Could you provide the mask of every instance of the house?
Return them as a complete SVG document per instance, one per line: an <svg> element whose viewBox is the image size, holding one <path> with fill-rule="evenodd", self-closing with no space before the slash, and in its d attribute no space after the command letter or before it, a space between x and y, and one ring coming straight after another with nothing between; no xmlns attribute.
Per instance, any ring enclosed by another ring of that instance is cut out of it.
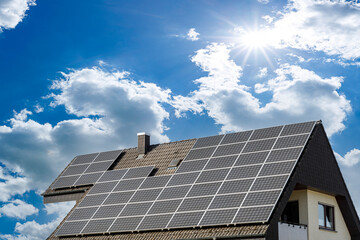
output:
<svg viewBox="0 0 360 240"><path fill-rule="evenodd" d="M45 203L77 200L75 206L48 239L84 239L88 240L123 239L248 239L335 240L360 239L360 222L352 201L325 132L320 120L208 137L154 145L150 145L150 136L145 133L138 134L138 147L122 150L89 154L75 157L48 189L43 194Z"/></svg>

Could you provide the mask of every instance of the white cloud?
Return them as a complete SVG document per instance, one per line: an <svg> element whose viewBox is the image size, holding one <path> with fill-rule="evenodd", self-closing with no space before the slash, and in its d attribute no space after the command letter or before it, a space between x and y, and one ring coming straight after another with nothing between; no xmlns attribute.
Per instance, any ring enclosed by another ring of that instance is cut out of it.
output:
<svg viewBox="0 0 360 240"><path fill-rule="evenodd" d="M80 154L136 146L136 133L145 131L150 133L152 137L152 142L165 142L170 140L164 133L166 129L164 121L169 115L162 105L170 100L170 90L164 90L152 83L138 82L131 80L126 77L128 73L115 71L111 72L95 67L71 71L63 74L63 78L54 82L52 89L53 93L49 97L53 99L52 106L64 106L70 117L77 116L72 119L61 121L54 126L48 123L40 123L28 118L32 113L25 109L18 113L14 112L14 117L9 120L9 124L0 128L0 161L13 171L19 172L26 178L16 178L11 181L0 183L0 189L4 188L7 197L26 191L30 186L34 189L44 190L74 156ZM10 186L14 187L13 192ZM20 184L15 188L15 184Z"/></svg>
<svg viewBox="0 0 360 240"><path fill-rule="evenodd" d="M263 19L268 23L270 24L271 23L274 21L274 18L268 15L264 15L266 16L262 16L262 20Z"/></svg>
<svg viewBox="0 0 360 240"><path fill-rule="evenodd" d="M335 155L338 161L344 165L349 166L349 167L358 164L360 161L360 150L358 149L352 149L352 150L346 153L343 158L340 154L339 154L335 152Z"/></svg>
<svg viewBox="0 0 360 240"><path fill-rule="evenodd" d="M332 0L321 0L317 1L311 0L294 0L289 2L283 11L278 14L281 16L278 20L273 21L273 25L267 29L263 29L264 34L270 39L272 44L278 47L289 47L304 50L311 50L322 51L329 55L339 55L343 58L348 59L354 59L360 57L360 46L358 43L360 39L360 5L354 1Z"/></svg>
<svg viewBox="0 0 360 240"><path fill-rule="evenodd" d="M66 215L71 209L74 206L75 202L68 202L64 203L55 203L47 205L45 210L47 211L48 215L56 214L56 219L44 224L40 224L34 220L23 223L17 222L14 230L14 234L10 235L11 234L0 235L0 239L13 240L39 240L46 239L55 229L60 223Z"/></svg>
<svg viewBox="0 0 360 240"><path fill-rule="evenodd" d="M214 119L216 123L222 125L222 132L240 130L293 122L322 119L329 135L331 135L344 129L344 122L347 115L351 110L350 102L337 90L341 87L342 77L323 78L313 72L297 66L283 65L275 71L277 77L263 84L254 85L257 93L269 92L272 96L271 100L264 104L249 92L249 87L240 84L240 78L243 69L230 59L230 47L223 44L211 44L205 49L198 50L192 59L203 71L208 72L208 76L195 80L200 87L188 95L189 100L184 101L184 97L178 99L174 98L174 105L177 109L177 116L181 116L187 110L199 113L201 109ZM182 106L182 102L187 103Z"/></svg>
<svg viewBox="0 0 360 240"><path fill-rule="evenodd" d="M298 56L298 55L291 53L289 53L286 55L294 58L297 58L300 63L305 62L305 60L302 56Z"/></svg>
<svg viewBox="0 0 360 240"><path fill-rule="evenodd" d="M257 0L258 2L264 4L268 4L269 2L269 0Z"/></svg>
<svg viewBox="0 0 360 240"><path fill-rule="evenodd" d="M262 78L266 76L267 76L268 72L268 70L265 66L264 68L260 68L257 76L260 78Z"/></svg>
<svg viewBox="0 0 360 240"><path fill-rule="evenodd" d="M28 9L32 6L36 5L34 0L4 0L0 1L0 32L5 29L11 29L16 27L18 23L22 21L26 14L25 14Z"/></svg>
<svg viewBox="0 0 360 240"><path fill-rule="evenodd" d="M196 32L195 28L190 28L187 34L187 39L192 41L196 41L199 40L199 37L197 36L201 35L197 32Z"/></svg>
<svg viewBox="0 0 360 240"><path fill-rule="evenodd" d="M29 190L30 188L29 180L25 177L17 176L13 176L7 171L2 167L0 165L0 201L5 202L10 200L10 198L19 194L19 195L23 194Z"/></svg>
<svg viewBox="0 0 360 240"><path fill-rule="evenodd" d="M36 208L32 205L22 201L23 200L16 199L4 205L0 208L0 217L3 216L14 218L22 219L24 220L28 216L30 216L38 213L38 209Z"/></svg>

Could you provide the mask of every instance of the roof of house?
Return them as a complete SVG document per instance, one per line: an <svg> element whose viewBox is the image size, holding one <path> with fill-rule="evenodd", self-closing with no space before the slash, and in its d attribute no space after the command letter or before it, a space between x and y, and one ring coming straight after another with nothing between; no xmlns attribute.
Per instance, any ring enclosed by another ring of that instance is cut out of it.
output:
<svg viewBox="0 0 360 240"><path fill-rule="evenodd" d="M137 148L77 156L71 162L43 194L45 202L78 200L77 204L54 232L49 239L56 239L64 237L72 239L155 239L189 239L221 236L264 239L265 235L277 234L272 226L276 225L293 189L301 187L320 189L335 195L339 202L343 202L342 212L350 218L348 225L353 236L360 233L360 226L358 218L321 123L314 121L202 138L155 145L151 145L144 156L138 154ZM322 158L331 168L327 174L334 174L339 177L336 188L330 187L319 173L311 175L311 171L304 171L303 168L314 169ZM168 167L173 160L181 160L179 167Z"/></svg>

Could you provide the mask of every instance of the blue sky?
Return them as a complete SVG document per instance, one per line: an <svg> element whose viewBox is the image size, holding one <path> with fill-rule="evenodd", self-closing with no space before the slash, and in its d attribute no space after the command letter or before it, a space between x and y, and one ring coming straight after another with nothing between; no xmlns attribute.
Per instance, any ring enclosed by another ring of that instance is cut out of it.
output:
<svg viewBox="0 0 360 240"><path fill-rule="evenodd" d="M286 1L263 0L241 1L124 1L106 0L88 1L0 0L0 151L0 239L44 239L51 233L74 203L43 205L40 193L48 186L75 155L136 146L136 132L150 132L153 143L172 141L310 120L322 120L356 207L360 211L360 191L357 185L360 174L360 98L360 4L355 1L302 0Z"/></svg>

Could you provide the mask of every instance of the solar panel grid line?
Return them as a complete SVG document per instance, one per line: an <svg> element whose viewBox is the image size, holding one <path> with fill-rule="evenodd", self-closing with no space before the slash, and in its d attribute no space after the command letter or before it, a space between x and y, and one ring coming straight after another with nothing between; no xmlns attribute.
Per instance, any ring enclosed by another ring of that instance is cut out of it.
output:
<svg viewBox="0 0 360 240"><path fill-rule="evenodd" d="M286 185L289 179L291 174L294 170L302 153L303 152L307 142L308 142L311 136L311 134L314 130L316 123L317 122L308 122L313 124L312 125L311 129L308 133L308 136L306 140L304 146L303 144L302 149L299 153L295 163L291 170L289 175L286 181L285 180L285 185ZM277 197L276 202L278 202L284 190L284 188L283 188L278 196L278 199ZM275 205L272 206L270 213L272 213L274 211ZM293 126L296 124L292 124ZM281 134L280 135L281 137Z"/></svg>
<svg viewBox="0 0 360 240"><path fill-rule="evenodd" d="M245 202L247 197L249 193L250 192L247 192L241 204L233 218L231 222L232 223L234 223L235 219L244 203ZM260 169L256 177L255 176L255 180L252 183L249 189L250 190L254 184L264 165L265 164L263 164ZM281 131L279 132L278 137L280 136L285 126L283 124ZM271 152L276 143L276 142L278 138L277 138L273 144L271 150L270 148L270 152ZM266 158L268 158L270 154L271 153L269 153ZM265 161L266 163L266 160Z"/></svg>
<svg viewBox="0 0 360 240"><path fill-rule="evenodd" d="M171 180L174 176L176 174L172 174L170 178L168 180L164 187L158 195L157 197L144 216L140 221L136 228L135 229L135 230L139 228L139 227L143 221L145 217L154 205L156 201L161 195L166 187L167 187ZM191 149L194 148L194 147L197 143L199 139L197 139L197 140L193 145ZM188 155L189 155L190 151L189 151L184 158L185 160ZM178 168L177 170L179 169L182 164L183 162L184 164L183 160L182 162ZM180 203L178 207L182 204ZM169 223L171 220L170 218ZM191 189L187 190L190 191L190 190ZM140 189L140 186L139 187Z"/></svg>
<svg viewBox="0 0 360 240"><path fill-rule="evenodd" d="M144 221L145 217L153 207L156 201L158 201L159 197L160 197L164 190L168 185L171 180L175 174L172 174L168 180L165 185L160 192L155 200L154 200L152 204L144 216L140 221L136 228L135 227L136 231L140 226L143 221ZM193 146L197 143L195 142ZM178 207L182 204L180 203ZM167 198L166 200L168 200ZM169 221L170 223L170 220Z"/></svg>
<svg viewBox="0 0 360 240"><path fill-rule="evenodd" d="M118 182L109 193L107 196L102 202L98 208L88 221L85 225L81 232L81 234L89 223L92 218L94 217L101 207L102 205L103 207L103 204L109 197L111 193L119 183L121 180L121 178ZM126 172L130 171L129 170L128 168ZM126 174L122 175L125 176L125 175ZM101 178L100 176L99 180ZM114 221L115 223L115 220Z"/></svg>
<svg viewBox="0 0 360 240"><path fill-rule="evenodd" d="M218 189L214 195L212 199L207 207L207 208L199 221L198 224L200 224L204 217L206 213L209 209L215 198L219 192L223 185L225 181L228 177L231 171L232 170L229 170L224 179L221 183L221 184ZM242 153L246 146L248 142L249 141L246 141L244 145L241 150L241 151L238 155L237 159L236 159L231 167L231 169L233 168L235 164L241 153ZM252 139L251 138L254 132L254 129L250 134L247 140Z"/></svg>
<svg viewBox="0 0 360 240"><path fill-rule="evenodd" d="M116 219L118 219L121 214L124 210L126 206L130 203L131 198L136 194L134 193L129 199L126 203L122 209L119 213L115 220L110 226L107 230L108 233L116 221ZM147 178L144 178L142 182L135 191L136 193L137 189L138 191L140 187L145 180ZM124 177L126 174L123 176ZM119 182L120 184L120 181Z"/></svg>
<svg viewBox="0 0 360 240"><path fill-rule="evenodd" d="M241 154L244 155L256 153L265 152L269 152L269 150L260 150L256 151L252 151L244 153ZM291 147L277 148L276 151L279 150L284 150L294 148L299 148L299 146L293 146ZM203 160L206 160L210 158L208 157L204 158L194 159L186 160L186 162L187 162ZM224 155L218 157L221 157L237 156L240 154L230 154L228 155ZM261 141L264 139L257 139L259 140L248 141L251 142ZM301 133L300 135L302 135ZM288 137L287 135L286 137ZM266 140L265 138L264 140ZM181 174L180 172L179 174Z"/></svg>
<svg viewBox="0 0 360 240"><path fill-rule="evenodd" d="M220 143L220 145L224 145L228 144L235 143L247 142L250 138L250 136L254 130L249 130L247 131L239 132L235 133L231 133L227 134L226 135Z"/></svg>
<svg viewBox="0 0 360 240"><path fill-rule="evenodd" d="M184 200L190 192L193 187L195 183L199 178L201 174L201 172L200 172L191 186L186 194L182 200L182 201L178 207L175 212L170 219L167 225L166 226L167 229L169 225L172 220L177 212L178 212L178 210L181 206L184 201ZM219 145L217 145L212 153L212 154L209 159L213 156L217 149L218 149ZM204 170L206 167L209 161L204 165L204 166L202 170ZM220 142L220 143L222 142L225 136L224 134ZM189 154L191 150L190 150L188 154Z"/></svg>
<svg viewBox="0 0 360 240"><path fill-rule="evenodd" d="M110 160L114 160L114 161L119 157L122 152L122 150L112 150L114 151L100 152L99 155L92 161L95 162L100 162Z"/></svg>
<svg viewBox="0 0 360 240"><path fill-rule="evenodd" d="M96 160L96 157L101 153L97 153L97 154L93 160L91 161L89 165L85 170L84 172L86 172L86 171L91 165L91 164L94 160L95 158Z"/></svg>

